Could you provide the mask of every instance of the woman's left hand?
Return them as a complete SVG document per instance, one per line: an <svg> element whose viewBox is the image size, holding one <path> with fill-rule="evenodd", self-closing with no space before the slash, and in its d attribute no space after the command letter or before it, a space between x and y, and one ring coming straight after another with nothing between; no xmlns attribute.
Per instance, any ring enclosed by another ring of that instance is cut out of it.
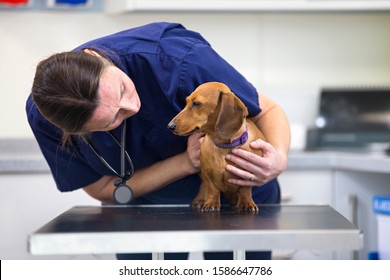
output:
<svg viewBox="0 0 390 280"><path fill-rule="evenodd" d="M263 155L262 157L251 152L240 149L233 149L231 153L226 156L226 159L236 164L237 167L230 164L226 165L226 170L236 175L239 179L229 179L230 183L242 186L260 186L270 181L278 176L286 168L286 158L282 155L270 144L260 139L250 143L251 148L257 150L263 150Z"/></svg>

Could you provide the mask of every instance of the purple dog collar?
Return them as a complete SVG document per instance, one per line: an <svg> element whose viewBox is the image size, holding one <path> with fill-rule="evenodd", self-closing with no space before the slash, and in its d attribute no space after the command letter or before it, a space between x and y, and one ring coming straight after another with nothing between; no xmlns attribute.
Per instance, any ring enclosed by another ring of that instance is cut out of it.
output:
<svg viewBox="0 0 390 280"><path fill-rule="evenodd" d="M236 147L240 145L242 145L247 142L248 138L248 127L246 127L246 131L238 138L234 139L231 143L223 144L219 144L214 142L214 143L217 147L227 149L231 149Z"/></svg>

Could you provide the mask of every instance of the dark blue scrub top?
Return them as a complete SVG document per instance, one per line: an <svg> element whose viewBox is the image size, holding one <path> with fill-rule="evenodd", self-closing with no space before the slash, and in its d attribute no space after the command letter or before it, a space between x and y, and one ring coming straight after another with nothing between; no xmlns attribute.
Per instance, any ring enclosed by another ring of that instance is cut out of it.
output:
<svg viewBox="0 0 390 280"><path fill-rule="evenodd" d="M257 115L261 111L256 90L247 80L213 50L209 44L200 34L186 29L181 24L158 22L123 31L85 43L73 51L79 51L86 48L96 50L110 59L131 78L134 83L141 100L141 110L127 120L127 150L131 157L136 170L150 165L186 150L187 137L174 136L166 127L169 122L185 105L185 98L200 84L211 81L223 82L246 104L250 116ZM28 120L44 156L49 165L58 189L64 192L79 189L96 181L104 175L114 175L83 142L76 139L70 149L61 148L62 131L41 117L30 95L26 105ZM173 204L190 203L197 193L200 182L198 175L192 175L175 182L163 188L135 200L134 203L144 203ZM120 148L106 132L92 132L91 142L101 155L119 172L120 168ZM266 202L278 192L277 180L274 180L260 188L254 188L258 203ZM111 132L120 140L120 127Z"/></svg>

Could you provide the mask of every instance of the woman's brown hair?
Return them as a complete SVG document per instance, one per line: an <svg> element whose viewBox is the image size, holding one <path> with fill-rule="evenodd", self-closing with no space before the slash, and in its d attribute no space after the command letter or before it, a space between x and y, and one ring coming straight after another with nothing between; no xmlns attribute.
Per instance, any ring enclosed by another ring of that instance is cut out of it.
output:
<svg viewBox="0 0 390 280"><path fill-rule="evenodd" d="M73 133L80 135L85 134L84 127L86 123L91 117L98 104L98 90L100 77L105 68L108 61L100 57L88 54L82 51L77 52L66 52L55 54L40 62L37 66L32 88L32 98L40 113L49 121L63 130L64 134L63 139L65 143Z"/></svg>

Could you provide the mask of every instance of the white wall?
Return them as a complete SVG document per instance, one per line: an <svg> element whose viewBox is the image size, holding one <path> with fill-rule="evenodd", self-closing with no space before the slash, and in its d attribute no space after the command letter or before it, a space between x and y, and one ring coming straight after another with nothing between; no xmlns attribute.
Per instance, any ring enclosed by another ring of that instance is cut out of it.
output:
<svg viewBox="0 0 390 280"><path fill-rule="evenodd" d="M321 85L390 85L390 13L191 13L145 13L114 15L108 15L102 12L78 12L16 11L0 10L0 102L1 106L0 115L1 125L0 138L33 137L25 117L24 106L33 78L35 65L42 59L56 52L69 50L85 41L114 32L153 21L170 21L181 22L188 28L196 30L203 34L219 53L238 69L262 91L276 100L285 108L292 124L311 125L317 109L317 98Z"/></svg>

